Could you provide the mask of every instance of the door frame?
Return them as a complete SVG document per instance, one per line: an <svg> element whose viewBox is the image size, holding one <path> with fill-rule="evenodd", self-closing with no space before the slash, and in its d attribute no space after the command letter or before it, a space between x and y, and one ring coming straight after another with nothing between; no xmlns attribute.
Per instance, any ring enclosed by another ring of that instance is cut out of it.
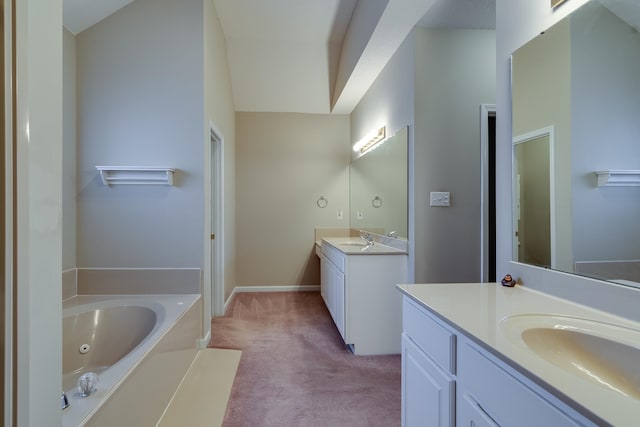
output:
<svg viewBox="0 0 640 427"><path fill-rule="evenodd" d="M495 116L497 112L496 104L480 104L480 138L481 160L481 204L480 221L481 221L480 244L480 281L484 282L488 281L488 274L489 242L489 185L488 181L489 157L489 133L488 120L491 115Z"/></svg>
<svg viewBox="0 0 640 427"><path fill-rule="evenodd" d="M203 338L200 346L206 347L210 337L211 316L224 314L224 226L225 222L224 215L224 137L213 121L209 121L208 131L206 139L204 158L205 163L204 172L204 225L203 294ZM215 232L215 239L210 238Z"/></svg>

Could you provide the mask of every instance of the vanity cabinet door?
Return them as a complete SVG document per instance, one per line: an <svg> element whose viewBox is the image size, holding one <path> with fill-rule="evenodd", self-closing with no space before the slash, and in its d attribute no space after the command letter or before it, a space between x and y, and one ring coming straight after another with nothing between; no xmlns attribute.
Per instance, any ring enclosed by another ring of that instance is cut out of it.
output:
<svg viewBox="0 0 640 427"><path fill-rule="evenodd" d="M326 306L329 307L328 292L329 292L328 288L329 276L330 272L329 271L329 262L325 256L321 254L320 256L321 264L321 285L320 289L322 298Z"/></svg>
<svg viewBox="0 0 640 427"><path fill-rule="evenodd" d="M452 376L437 366L411 339L408 335L402 334L402 427L432 427L454 426L455 394L455 380Z"/></svg>
<svg viewBox="0 0 640 427"><path fill-rule="evenodd" d="M334 294L334 321L344 341L346 341L345 326L345 274L336 268L333 275L332 286Z"/></svg>
<svg viewBox="0 0 640 427"><path fill-rule="evenodd" d="M323 255L321 259L321 294L336 326L343 338L345 338L345 275L329 258Z"/></svg>

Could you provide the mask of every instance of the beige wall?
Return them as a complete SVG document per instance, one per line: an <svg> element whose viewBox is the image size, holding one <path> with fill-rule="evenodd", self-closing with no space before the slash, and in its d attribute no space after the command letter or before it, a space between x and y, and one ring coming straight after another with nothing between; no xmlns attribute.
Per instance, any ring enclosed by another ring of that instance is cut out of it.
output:
<svg viewBox="0 0 640 427"><path fill-rule="evenodd" d="M319 261L314 252L314 227L349 227L349 116L282 113L257 113L237 112L236 117L236 180L237 286L271 285L319 285ZM322 210L315 203L322 194L328 199L328 206ZM342 220L337 219L337 210L342 210Z"/></svg>

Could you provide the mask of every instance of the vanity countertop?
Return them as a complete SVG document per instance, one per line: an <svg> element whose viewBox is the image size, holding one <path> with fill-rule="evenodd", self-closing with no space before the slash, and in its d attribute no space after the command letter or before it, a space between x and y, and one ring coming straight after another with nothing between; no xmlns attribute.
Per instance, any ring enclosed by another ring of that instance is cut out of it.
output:
<svg viewBox="0 0 640 427"><path fill-rule="evenodd" d="M323 237L321 243L322 244L327 243L347 255L407 255L406 251L387 245L376 242L371 246L363 246L359 244L364 243L364 241L358 237Z"/></svg>
<svg viewBox="0 0 640 427"><path fill-rule="evenodd" d="M469 338L563 401L569 399L580 406L576 409L586 415L590 413L614 425L635 425L640 417L640 400L628 396L570 373L538 356L521 340L513 339L513 333L502 319L512 316L534 314L566 316L611 324L640 331L640 323L636 322L518 285L512 288L493 283L451 283L447 284L417 284L397 285L401 292L444 321L466 334ZM639 349L640 341L630 345Z"/></svg>

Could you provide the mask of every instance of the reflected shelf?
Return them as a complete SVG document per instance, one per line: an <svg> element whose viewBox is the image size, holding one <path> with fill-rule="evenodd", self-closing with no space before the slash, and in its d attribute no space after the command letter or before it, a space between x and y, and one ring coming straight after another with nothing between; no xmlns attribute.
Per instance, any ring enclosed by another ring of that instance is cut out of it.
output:
<svg viewBox="0 0 640 427"><path fill-rule="evenodd" d="M597 183L597 187L608 186L640 186L640 170L607 170L605 171L596 171Z"/></svg>
<svg viewBox="0 0 640 427"><path fill-rule="evenodd" d="M107 186L116 184L120 185L124 184L151 185L173 185L173 177L175 170L174 168L164 167L130 166L96 166L96 169L99 171L103 184Z"/></svg>

